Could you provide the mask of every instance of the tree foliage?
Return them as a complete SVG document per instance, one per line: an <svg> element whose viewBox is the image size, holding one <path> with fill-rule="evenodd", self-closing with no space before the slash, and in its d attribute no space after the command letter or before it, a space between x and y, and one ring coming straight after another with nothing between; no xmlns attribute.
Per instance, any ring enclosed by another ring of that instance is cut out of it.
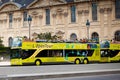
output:
<svg viewBox="0 0 120 80"><path fill-rule="evenodd" d="M0 36L0 47L4 47L3 43L2 45L3 41Z"/></svg>
<svg viewBox="0 0 120 80"><path fill-rule="evenodd" d="M0 52L7 52L9 48L10 47L4 47L2 37L0 37Z"/></svg>
<svg viewBox="0 0 120 80"><path fill-rule="evenodd" d="M50 32L46 32L48 33L42 33L38 34L37 38L39 38L41 40L48 40L46 41L53 40L57 40L57 36L55 35L52 36Z"/></svg>

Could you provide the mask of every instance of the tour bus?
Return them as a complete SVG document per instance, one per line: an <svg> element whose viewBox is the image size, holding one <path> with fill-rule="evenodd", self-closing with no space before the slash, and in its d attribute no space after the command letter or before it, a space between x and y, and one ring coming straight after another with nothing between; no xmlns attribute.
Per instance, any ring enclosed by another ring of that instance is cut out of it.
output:
<svg viewBox="0 0 120 80"><path fill-rule="evenodd" d="M72 42L65 43L55 42L57 43L49 42L25 42L23 41L21 46L17 47L12 47L11 52L11 65L19 65L32 64L39 65L49 63L71 63L78 64L82 63L87 64L91 62L107 62L120 61L120 44L111 44L106 43L102 44L92 43L70 43Z"/></svg>
<svg viewBox="0 0 120 80"><path fill-rule="evenodd" d="M120 44L113 43L115 44L111 43L108 47L102 47L101 46L100 51L101 57L100 55L101 59L100 57L100 62L120 62Z"/></svg>
<svg viewBox="0 0 120 80"><path fill-rule="evenodd" d="M22 46L18 48L19 47L13 47L11 50L11 65L18 65L31 64L40 65L46 63L73 63L78 64L82 63L86 64L90 62L98 62L100 58L100 52L99 48L100 50L100 45L95 43L58 43L42 42L22 42Z"/></svg>

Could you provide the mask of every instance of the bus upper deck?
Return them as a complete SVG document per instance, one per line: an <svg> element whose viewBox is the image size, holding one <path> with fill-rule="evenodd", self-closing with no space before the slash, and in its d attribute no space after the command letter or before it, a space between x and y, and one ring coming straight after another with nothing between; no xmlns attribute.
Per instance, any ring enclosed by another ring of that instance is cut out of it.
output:
<svg viewBox="0 0 120 80"><path fill-rule="evenodd" d="M107 43L109 42L99 44L95 43L69 43L71 42L67 43L63 42L62 43L58 42L54 43L50 42L34 42L24 41L21 46L17 47L14 47L14 49L21 49L16 51L11 54L15 54L17 56L11 57L11 61L12 65L16 64L21 65L25 63L33 63L37 65L40 65L42 63L57 62L55 63L64 62L70 62L78 64L81 63L98 62L107 62L116 61L120 61L120 44L115 44ZM17 55L16 52L19 52Z"/></svg>

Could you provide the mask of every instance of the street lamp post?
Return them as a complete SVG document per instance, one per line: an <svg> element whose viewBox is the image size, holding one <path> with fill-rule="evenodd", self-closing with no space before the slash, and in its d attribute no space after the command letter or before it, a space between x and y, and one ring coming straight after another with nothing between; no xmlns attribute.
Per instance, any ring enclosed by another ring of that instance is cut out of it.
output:
<svg viewBox="0 0 120 80"><path fill-rule="evenodd" d="M31 29L30 31L31 28L31 24L32 18L29 14L28 18L29 30L29 41L31 39L30 35L31 33Z"/></svg>
<svg viewBox="0 0 120 80"><path fill-rule="evenodd" d="M88 19L86 23L87 31L87 37L89 41L89 31L90 23Z"/></svg>

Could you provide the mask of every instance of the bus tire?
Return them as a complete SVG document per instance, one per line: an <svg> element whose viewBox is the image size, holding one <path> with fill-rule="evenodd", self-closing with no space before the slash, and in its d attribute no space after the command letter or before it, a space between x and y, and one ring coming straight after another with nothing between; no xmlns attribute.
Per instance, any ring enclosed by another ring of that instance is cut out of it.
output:
<svg viewBox="0 0 120 80"><path fill-rule="evenodd" d="M88 64L89 62L89 61L86 57L83 61L83 64Z"/></svg>
<svg viewBox="0 0 120 80"><path fill-rule="evenodd" d="M75 59L74 63L76 64L80 64L81 62L79 58L78 58L76 59Z"/></svg>
<svg viewBox="0 0 120 80"><path fill-rule="evenodd" d="M41 60L37 59L35 62L36 67L37 66L40 66L42 64Z"/></svg>

